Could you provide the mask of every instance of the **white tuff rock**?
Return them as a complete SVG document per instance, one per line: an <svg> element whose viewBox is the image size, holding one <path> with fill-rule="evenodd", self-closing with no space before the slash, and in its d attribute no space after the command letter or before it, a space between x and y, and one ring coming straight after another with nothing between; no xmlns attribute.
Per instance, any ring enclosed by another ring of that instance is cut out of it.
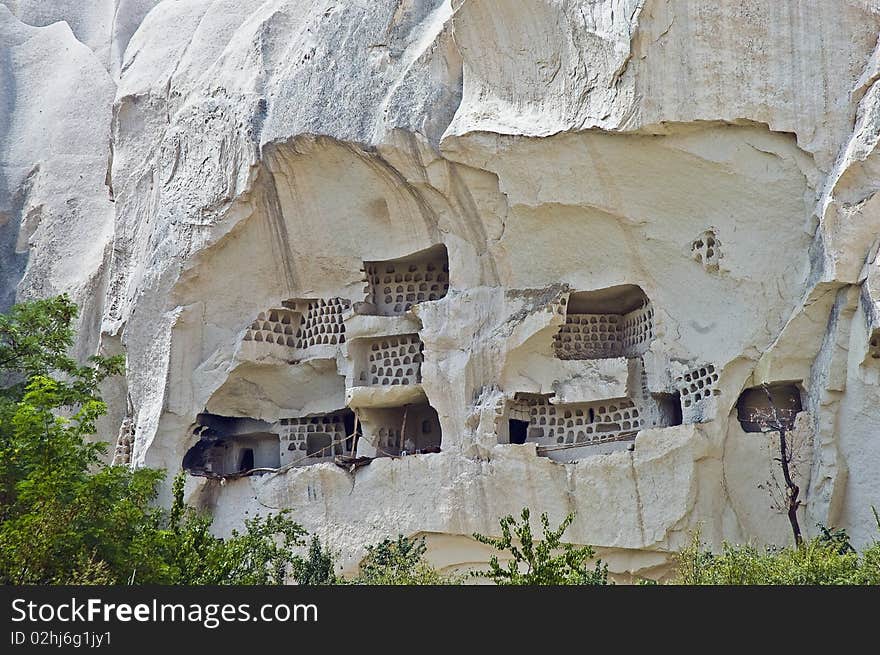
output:
<svg viewBox="0 0 880 655"><path fill-rule="evenodd" d="M78 354L125 352L128 373L106 389L112 407L102 433L120 434L116 461L190 471L189 499L210 508L222 533L240 525L245 514L285 507L354 566L367 543L399 533L427 535L433 562L454 570L487 560L487 550L468 535L496 532L498 517L528 507L557 521L575 511L568 539L595 545L616 574L665 574L672 552L701 521L706 539L782 543L790 538L786 516L774 506L776 433L756 430L765 382L787 418L796 449L802 525L809 534L817 523L845 527L858 545L876 536L870 507L880 504L880 225L877 145L880 134L879 4L866 0L719 3L709 0L357 0L103 0L94 2L0 1L0 265L2 302L66 291L85 307ZM334 465L335 454L376 457L354 471ZM234 475L255 466L280 470L251 476Z"/></svg>

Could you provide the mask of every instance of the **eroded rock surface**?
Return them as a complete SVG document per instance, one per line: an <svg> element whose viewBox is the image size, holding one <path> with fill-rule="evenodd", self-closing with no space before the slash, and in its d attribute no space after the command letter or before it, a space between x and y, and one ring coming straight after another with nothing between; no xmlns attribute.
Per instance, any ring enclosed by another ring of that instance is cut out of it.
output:
<svg viewBox="0 0 880 655"><path fill-rule="evenodd" d="M880 505L880 216L876 207L880 5L858 0L717 3L706 0L396 0L342 3L335 0L0 2L0 248L4 301L67 291L86 307L79 354L125 352L128 375L110 388L106 434L119 434L115 461L188 470L190 499L212 509L221 532L240 525L246 514L285 507L355 567L364 545L396 533L428 535L433 561L449 570L485 561L488 553L468 535L496 531L498 517L527 506L556 520L576 511L569 539L596 545L617 574L664 575L670 554L700 522L705 539L784 543L790 530L778 502L777 433L767 427L766 384L794 442L805 531L819 523L845 527L859 545L876 536L870 505Z"/></svg>

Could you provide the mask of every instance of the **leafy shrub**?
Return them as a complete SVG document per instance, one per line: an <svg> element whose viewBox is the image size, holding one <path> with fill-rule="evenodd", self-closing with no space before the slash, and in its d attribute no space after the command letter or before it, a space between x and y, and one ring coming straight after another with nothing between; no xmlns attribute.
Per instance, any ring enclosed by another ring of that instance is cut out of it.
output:
<svg viewBox="0 0 880 655"><path fill-rule="evenodd" d="M590 565L596 554L591 546L577 546L561 541L562 536L575 517L570 513L555 530L551 529L547 515L541 514L543 538L536 542L533 538L529 521L530 513L528 507L521 511L521 522L517 523L513 516L509 515L500 519L501 538L488 537L477 533L473 535L476 540L503 552L509 552L513 558L503 568L494 554L491 558L489 572L475 573L474 575L488 578L500 585L609 585L607 566L599 560Z"/></svg>
<svg viewBox="0 0 880 655"><path fill-rule="evenodd" d="M339 582L334 572L334 559L330 551L322 548L320 541L317 536L313 536L307 556L299 560L294 567L294 577L297 583L303 585L331 585Z"/></svg>
<svg viewBox="0 0 880 655"><path fill-rule="evenodd" d="M352 580L352 584L371 585L431 585L454 584L459 581L455 578L438 573L423 557L427 549L423 539L412 539L399 535L397 540L385 539L377 544L367 547L367 553L361 563L359 575Z"/></svg>
<svg viewBox="0 0 880 655"><path fill-rule="evenodd" d="M861 555L853 549L844 530L831 531L821 527L820 535L804 542L800 547L792 546L781 548L758 548L752 545L733 545L725 542L720 553L714 554L705 549L698 530L693 533L690 544L676 555L677 583L689 585L849 585L880 584L880 543L875 543Z"/></svg>
<svg viewBox="0 0 880 655"><path fill-rule="evenodd" d="M271 515L245 519L245 532L234 530L226 539L215 537L210 531L213 519L188 507L183 502L184 474L180 472L174 481L174 502L166 520L165 512L158 512L159 524L144 532L145 544L152 552L144 554L144 561L152 567L145 573L138 573L137 581L190 585L280 585L293 575L300 560L293 552L296 547L304 545L305 530L289 518L287 509Z"/></svg>
<svg viewBox="0 0 880 655"><path fill-rule="evenodd" d="M174 480L174 505L169 512L155 505L157 484L165 477L161 470L106 466L100 461L107 444L88 442L106 408L98 393L101 381L122 371L122 359L95 357L83 367L66 354L73 344L77 308L66 296L18 304L0 318L0 584L102 584L127 583L196 584L281 584L300 560L291 551L303 543L304 530L284 513L246 520L245 531L221 540L210 533L211 519L183 505L183 475Z"/></svg>

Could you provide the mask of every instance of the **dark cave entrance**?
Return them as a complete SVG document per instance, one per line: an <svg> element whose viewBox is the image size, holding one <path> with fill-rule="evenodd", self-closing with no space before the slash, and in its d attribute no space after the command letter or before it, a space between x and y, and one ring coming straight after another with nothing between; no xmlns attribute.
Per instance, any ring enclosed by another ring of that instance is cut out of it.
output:
<svg viewBox="0 0 880 655"><path fill-rule="evenodd" d="M513 419L509 419L509 443L514 444L523 444L526 442L529 423L528 421Z"/></svg>
<svg viewBox="0 0 880 655"><path fill-rule="evenodd" d="M241 451L240 459L238 469L241 472L249 471L255 468L254 463L255 459L253 449L247 448Z"/></svg>

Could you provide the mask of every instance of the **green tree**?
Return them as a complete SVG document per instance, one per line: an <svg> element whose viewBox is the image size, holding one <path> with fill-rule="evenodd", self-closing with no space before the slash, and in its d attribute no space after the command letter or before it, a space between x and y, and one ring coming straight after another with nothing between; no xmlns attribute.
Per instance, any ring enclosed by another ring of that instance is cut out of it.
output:
<svg viewBox="0 0 880 655"><path fill-rule="evenodd" d="M73 344L77 307L65 296L16 304L8 314L0 316L0 584L116 583L215 584L278 584L291 574L298 560L292 550L303 543L304 530L284 513L246 520L245 531L221 540L210 533L211 519L183 505L183 476L174 481L175 501L170 513L155 504L157 484L165 477L163 471L107 466L100 460L108 444L90 442L98 418L107 410L98 391L102 380L123 370L122 358L94 357L84 366L67 355Z"/></svg>
<svg viewBox="0 0 880 655"><path fill-rule="evenodd" d="M0 405L0 581L7 583L64 582L95 577L102 581L112 577L113 566L127 557L123 540L137 530L128 520L144 511L160 474L148 470L128 474L112 469L97 470L106 445L84 441L95 431L95 422L106 410L97 390L102 380L122 371L122 360L93 357L89 365L81 366L66 354L74 341L73 323L78 309L65 296L19 304L0 318Z"/></svg>
<svg viewBox="0 0 880 655"><path fill-rule="evenodd" d="M184 585L253 585L284 584L293 573L300 560L294 550L304 544L305 530L291 519L287 509L274 514L245 519L245 532L233 530L228 538L215 537L211 532L212 518L185 505L184 500L185 475L179 472L173 483L173 503L169 513L160 512L156 523L143 533L144 541L141 556L141 572L135 577L135 581Z"/></svg>
<svg viewBox="0 0 880 655"><path fill-rule="evenodd" d="M574 514L569 514L556 529L551 529L546 512L540 516L544 538L536 542L533 537L529 520L530 513L528 508L522 508L520 524L510 515L500 518L501 538L495 538L473 533L475 539L500 551L510 553L511 557L506 566L501 565L496 555L491 556L489 572L475 573L474 575L488 578L500 585L609 585L607 567L599 560L591 564L596 552L589 545L579 546L562 542L562 535L574 519Z"/></svg>
<svg viewBox="0 0 880 655"><path fill-rule="evenodd" d="M423 539L410 539L400 534L396 540L386 539L367 548L367 553L361 563L359 575L352 581L353 584L370 585L430 585L455 584L459 581L453 577L445 576L433 568L424 558L427 548Z"/></svg>
<svg viewBox="0 0 880 655"><path fill-rule="evenodd" d="M337 580L334 570L334 560L330 551L322 548L320 540L317 536L313 536L310 545L307 556L295 563L293 575L299 585L329 585L336 584Z"/></svg>

